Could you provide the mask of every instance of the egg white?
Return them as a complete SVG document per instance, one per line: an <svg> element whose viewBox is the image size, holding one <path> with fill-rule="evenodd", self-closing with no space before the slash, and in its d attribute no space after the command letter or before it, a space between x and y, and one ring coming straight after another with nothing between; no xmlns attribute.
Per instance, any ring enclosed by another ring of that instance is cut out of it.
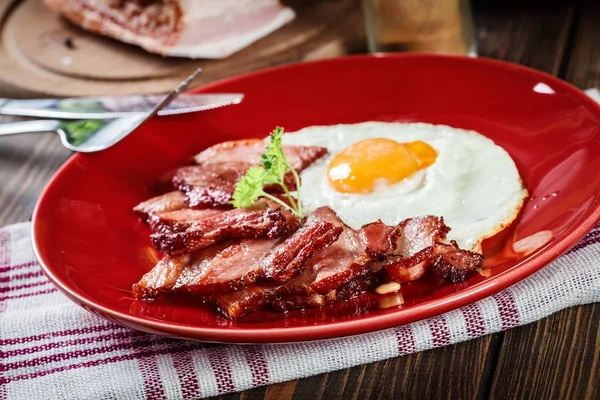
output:
<svg viewBox="0 0 600 400"><path fill-rule="evenodd" d="M395 225L407 218L423 215L443 216L446 224L452 229L447 239L456 240L462 248L480 251L481 241L503 229L515 219L527 194L514 162L506 151L484 136L476 132L458 129L447 126L421 123L399 123L365 122L366 123L309 127L294 133L286 133L283 138L283 144L323 146L329 150L329 154L301 172L301 190L300 194L305 212L310 212L321 206L330 206L346 224L355 229L379 219L390 225ZM332 158L349 145L370 138L387 138L399 142L424 141L438 152L437 159L432 165L397 184L378 183L374 191L367 194L349 194L337 192L330 184L327 178L329 164Z"/></svg>

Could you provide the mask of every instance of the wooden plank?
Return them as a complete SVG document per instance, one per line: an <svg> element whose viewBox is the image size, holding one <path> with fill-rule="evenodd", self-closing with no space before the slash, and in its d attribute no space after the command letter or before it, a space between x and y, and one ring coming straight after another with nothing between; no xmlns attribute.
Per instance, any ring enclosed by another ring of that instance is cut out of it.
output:
<svg viewBox="0 0 600 400"><path fill-rule="evenodd" d="M600 394L600 334L598 328L600 324L600 305L595 304L564 310L542 321L506 332L491 392L491 399L519 398L562 399L597 399ZM577 14L579 19L566 69L565 79L583 89L600 85L600 4L595 0L586 0Z"/></svg>
<svg viewBox="0 0 600 400"><path fill-rule="evenodd" d="M556 75L559 70L573 15L573 6L564 2L547 2L537 5L532 2L515 2L501 1L489 3L485 1L474 2L475 22L479 45L479 56L494 58L529 66Z"/></svg>
<svg viewBox="0 0 600 400"><path fill-rule="evenodd" d="M600 332L598 328L600 321L600 306L594 305L567 309L539 322L509 331L505 336L491 390L490 399L597 399L600 392Z"/></svg>
<svg viewBox="0 0 600 400"><path fill-rule="evenodd" d="M360 400L365 398L378 399L421 399L448 398L458 395L465 400L485 397L486 388L480 378L489 374L495 360L495 354L490 351L500 339L500 335L494 335L482 340L475 340L451 346L361 366L304 379L228 395L220 398L229 400L238 399L321 399Z"/></svg>
<svg viewBox="0 0 600 400"><path fill-rule="evenodd" d="M581 9L578 27L575 36L570 59L567 65L566 73L563 78L582 89L586 89L600 86L600 3L596 0L586 0Z"/></svg>

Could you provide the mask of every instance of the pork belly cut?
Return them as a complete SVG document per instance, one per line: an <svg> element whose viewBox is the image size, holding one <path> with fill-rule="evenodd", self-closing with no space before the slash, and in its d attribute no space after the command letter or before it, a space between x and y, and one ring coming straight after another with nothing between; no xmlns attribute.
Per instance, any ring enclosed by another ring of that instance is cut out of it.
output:
<svg viewBox="0 0 600 400"><path fill-rule="evenodd" d="M261 155L265 153L266 142L261 139L247 139L245 140L230 141L217 144L201 152L194 157L194 161L199 164L222 162L247 162L255 165L261 162ZM327 154L327 149L322 147L313 146L283 145L284 153L291 166L298 172L299 172L311 165L316 160Z"/></svg>
<svg viewBox="0 0 600 400"><path fill-rule="evenodd" d="M455 241L452 241L448 244L440 243L436 243L435 248L435 259L431 268L433 272L447 281L454 283L464 282L467 275L481 267L483 263L484 259L482 255L478 253L466 250L460 249Z"/></svg>
<svg viewBox="0 0 600 400"><path fill-rule="evenodd" d="M211 208L205 209L193 209L186 208L178 210L161 212L151 214L148 220L148 224L154 233L172 233L185 231L188 228L195 222L201 221L227 211L226 209Z"/></svg>
<svg viewBox="0 0 600 400"><path fill-rule="evenodd" d="M421 278L430 269L442 278L451 282L462 282L468 273L474 271L482 265L484 258L480 254L466 250L461 250L455 242L448 244L443 243L450 228L444 224L443 218L432 216L424 216L408 219L399 224L391 235L394 245L391 255L383 262L383 267L386 271L390 279L400 283L406 283Z"/></svg>
<svg viewBox="0 0 600 400"><path fill-rule="evenodd" d="M185 193L178 191L173 191L150 199L140 203L132 209L142 220L146 221L150 215L161 212L174 211L187 207L185 200L186 198Z"/></svg>
<svg viewBox="0 0 600 400"><path fill-rule="evenodd" d="M316 293L325 294L344 285L351 280L357 277L371 272L371 265L373 262L373 258L367 254L365 246L360 239L358 232L353 230L342 222L332 209L326 207L321 207L315 211L311 217L317 219L328 222L340 229L341 233L339 239L330 246L325 249L318 252L310 264L310 268L314 271L315 278L310 286Z"/></svg>
<svg viewBox="0 0 600 400"><path fill-rule="evenodd" d="M226 242L206 248L196 253L177 256L166 256L134 286L134 294L136 298L149 299L161 294L180 292L185 292L198 295L207 296L220 292L226 292L241 288L256 280L259 262L278 243L277 239L246 239L233 242Z"/></svg>
<svg viewBox="0 0 600 400"><path fill-rule="evenodd" d="M185 200L189 207L205 206L205 207L230 205L235 188L236 183L244 176L246 172L253 164L246 162L233 162L225 161L201 165L182 167L176 173L173 179L174 186L185 193Z"/></svg>
<svg viewBox="0 0 600 400"><path fill-rule="evenodd" d="M243 48L260 38L278 29L293 19L295 15L291 9L282 5L279 0L86 0L45 0L45 4L52 10L63 15L73 23L89 31L114 38L124 42L140 46L150 52L168 56L217 59L226 57Z"/></svg>
<svg viewBox="0 0 600 400"><path fill-rule="evenodd" d="M349 300L358 296L374 288L381 283L383 279L381 274L368 274L370 275L361 276L346 283L342 286L325 294L319 294L311 290L302 293L298 292L284 291L280 290L271 302L271 306L275 311L285 312L320 307Z"/></svg>
<svg viewBox="0 0 600 400"><path fill-rule="evenodd" d="M228 210L190 224L184 231L169 233L155 233L151 235L152 242L157 249L171 255L175 255L193 252L222 241L240 238L276 238L286 235L297 227L297 219L288 210L273 210L264 203L259 203L252 208Z"/></svg>
<svg viewBox="0 0 600 400"><path fill-rule="evenodd" d="M165 257L157 263L155 267L144 275L139 282L133 285L133 293L135 298L142 299L151 299L161 294L168 294L173 292L173 289L183 269L191 262L192 258L188 253L177 257Z"/></svg>
<svg viewBox="0 0 600 400"><path fill-rule="evenodd" d="M193 256L192 262L183 269L174 287L175 290L187 292L192 294L205 296L217 293L228 292L242 288L253 282L258 278L259 266L260 262L278 242L278 240L262 239L243 239L222 248L211 258L199 253Z"/></svg>
<svg viewBox="0 0 600 400"><path fill-rule="evenodd" d="M358 236L361 243L364 247L367 254L374 259L381 260L392 253L396 246L394 233L397 228L384 224L381 220L365 225L358 230Z"/></svg>
<svg viewBox="0 0 600 400"><path fill-rule="evenodd" d="M250 313L258 311L266 306L279 296L284 296L289 294L287 287L283 284L272 282L259 282L261 283L250 284L236 291L217 294L209 298L205 298L205 302L215 305L220 312L231 319L238 319Z"/></svg>
<svg viewBox="0 0 600 400"><path fill-rule="evenodd" d="M262 277L266 278L273 279L279 282L285 282L301 274L317 252L329 246L337 240L342 232L342 228L325 221L314 218L275 248L261 263Z"/></svg>
<svg viewBox="0 0 600 400"><path fill-rule="evenodd" d="M195 160L199 165L183 167L179 169L173 179L174 186L186 193L186 202L190 207L203 206L216 206L227 205L231 203L236 184L251 166L259 164L261 160L261 156L265 151L265 142L258 139L245 140L226 142L210 147L196 156ZM284 150L291 166L299 173L328 152L325 148L312 146L284 146ZM288 172L284 179L284 183L291 191L296 189L292 174ZM268 185L264 188L269 192L278 193L282 189L277 185Z"/></svg>

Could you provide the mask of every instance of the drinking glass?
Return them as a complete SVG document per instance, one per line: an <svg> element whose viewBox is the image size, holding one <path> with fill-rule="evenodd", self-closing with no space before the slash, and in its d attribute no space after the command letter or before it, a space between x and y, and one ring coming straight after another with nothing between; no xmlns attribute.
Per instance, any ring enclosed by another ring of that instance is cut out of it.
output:
<svg viewBox="0 0 600 400"><path fill-rule="evenodd" d="M365 22L369 51L373 52L408 51L458 54L473 56L477 56L473 22L469 0L363 0Z"/></svg>

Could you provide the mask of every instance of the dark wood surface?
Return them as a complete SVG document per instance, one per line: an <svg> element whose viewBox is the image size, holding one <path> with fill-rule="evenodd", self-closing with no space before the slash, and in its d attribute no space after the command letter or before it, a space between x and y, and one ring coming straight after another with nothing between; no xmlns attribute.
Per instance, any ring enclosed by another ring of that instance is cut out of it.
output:
<svg viewBox="0 0 600 400"><path fill-rule="evenodd" d="M448 347L247 391L221 397L227 399L291 398L298 399L361 399L366 398L439 399L599 399L600 392L600 305L588 305L562 311L536 323ZM583 89L600 85L600 0L562 1L480 1L473 4L480 55L515 62L556 75ZM44 185L69 154L60 144L58 137L48 134L32 134L0 138L0 225L27 220ZM293 61L364 51L361 20L357 18L340 27L339 36L325 47L297 56ZM8 119L0 116L0 122Z"/></svg>

